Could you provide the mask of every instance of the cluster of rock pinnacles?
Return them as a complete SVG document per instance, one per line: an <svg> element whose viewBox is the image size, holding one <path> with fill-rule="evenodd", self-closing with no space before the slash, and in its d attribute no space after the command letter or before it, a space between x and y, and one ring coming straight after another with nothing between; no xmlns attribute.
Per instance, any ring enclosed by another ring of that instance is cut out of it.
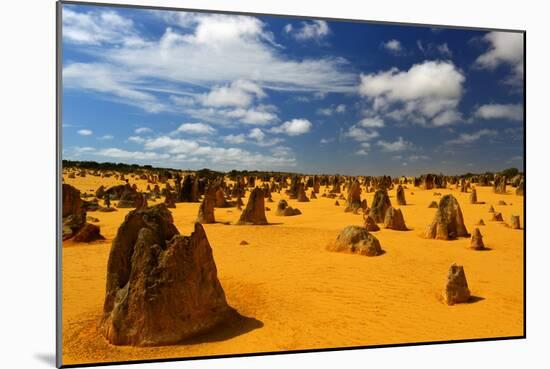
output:
<svg viewBox="0 0 550 369"><path fill-rule="evenodd" d="M63 239L73 239L79 243L102 239L99 227L87 222L86 209L101 211L117 211L109 205L111 200L118 200L116 208L134 208L126 216L111 244L107 270L107 282L103 314L98 328L112 344L144 346L174 344L209 330L238 313L227 304L223 289L219 281L211 247L202 224L215 223L214 208L235 207L241 209L246 191L250 192L246 206L242 211L237 224L248 225L267 225L265 201L272 202L271 193L285 191L289 198L301 203L316 199L322 185L329 190L322 197L345 200L344 212L363 213L364 224L345 227L333 242L327 244L327 250L375 257L385 253L379 241L372 233L380 230L380 223L386 229L401 231L408 230L401 209L393 207L388 191L395 189L395 200L398 206L406 206L405 191L407 183L426 189L443 188L453 184L462 192L470 191L469 204L480 204L474 182L481 186L491 186L489 178L482 176L468 180L427 174L410 182L398 183L390 177L369 177L362 182L356 178L349 179L339 176L292 176L290 186L284 177L273 180L262 178L263 187L256 187L253 175L245 180L239 176L233 185L226 185L222 179L213 180L191 175L174 177L175 189L165 178L142 175L154 187L148 186L147 192L140 192L121 175L126 184L105 188L101 186L94 195L105 203L82 201L80 190L63 183ZM462 211L456 198L449 193L428 206L438 209L423 235L427 239L449 240L470 236L465 226ZM443 294L443 300L450 305L469 301L471 296L463 266L451 264ZM200 202L193 232L188 236L181 235L175 226L169 208L175 208L177 202ZM278 216L299 216L302 212L281 198L274 213ZM486 250L480 229L475 227L470 240L470 249ZM506 193L506 177L494 176L493 191L499 194ZM524 195L524 178L520 177L511 180L518 195ZM361 197L362 187L375 195L371 207ZM512 215L509 227L521 230L519 216ZM149 207L147 199L159 199L161 195L166 197L163 203ZM502 215L489 206L493 221L503 221ZM307 189L312 189L309 197L305 194ZM482 218L476 225L485 225ZM164 183L165 187L161 190L158 183ZM347 190L347 198L341 192Z"/></svg>

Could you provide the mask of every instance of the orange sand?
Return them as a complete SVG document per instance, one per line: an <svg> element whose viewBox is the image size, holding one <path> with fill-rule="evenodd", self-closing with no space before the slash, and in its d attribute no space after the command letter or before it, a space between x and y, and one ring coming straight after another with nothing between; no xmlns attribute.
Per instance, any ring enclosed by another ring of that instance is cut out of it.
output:
<svg viewBox="0 0 550 369"><path fill-rule="evenodd" d="M493 195L491 187L477 187L479 201L486 201L485 205L469 205L468 195L453 189L424 190L410 186L405 192L408 205L401 208L410 231L402 232L383 229L375 234L386 253L378 258L328 252L324 248L346 225L363 225L362 216L344 212L344 200L338 208L334 199L320 197L307 203L298 203L274 192L273 203L265 203L272 211L266 212L269 226L243 226L219 224L205 225L218 270L218 275L230 305L247 318L221 326L217 331L181 345L143 348L110 345L96 330L96 324L101 314L105 288L106 267L111 241L129 208L112 213L88 212L98 219L105 241L91 244L63 243L62 299L63 364L215 355L432 341L512 336L523 335L523 230L513 230L500 223L489 222L488 208L492 204L508 223L511 214L520 215L523 227L523 197L515 196L512 187L507 195ZM432 200L440 201L432 192L451 193L459 200L468 230L473 231L476 222L482 217L487 225L479 227L490 250L483 252L468 250L469 239L464 238L454 241L425 240L418 236L432 220L435 210L427 207ZM463 264L472 294L480 299L475 303L447 306L438 300L452 262ZM172 210L176 226L182 234L190 234L199 203L179 203ZM95 191L100 184L107 186L123 183L112 178L88 176L64 181L84 191ZM303 214L295 217L278 217L273 214L280 198L288 199L290 205L299 208ZM241 212L235 208L215 210L216 221L236 222ZM147 181L128 178L144 191ZM361 195L371 204L373 193ZM507 202L507 206L495 205L501 199ZM389 191L394 203L395 191ZM250 245L238 245L244 239Z"/></svg>

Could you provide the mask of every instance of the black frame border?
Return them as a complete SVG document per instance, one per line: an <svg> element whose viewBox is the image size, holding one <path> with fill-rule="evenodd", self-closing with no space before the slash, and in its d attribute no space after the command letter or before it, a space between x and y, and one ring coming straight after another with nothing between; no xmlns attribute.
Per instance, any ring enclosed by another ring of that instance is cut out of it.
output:
<svg viewBox="0 0 550 369"><path fill-rule="evenodd" d="M526 127L527 79L526 30L433 24L400 22L299 15L262 13L208 9L199 9L179 7L157 6L93 2L68 0L57 0L56 5L56 149L56 290L56 368L76 368L98 366L174 362L197 360L266 356L275 355L347 351L365 349L438 345L447 344L518 340L527 338L527 262L527 250L526 246L527 234L527 132ZM451 340L356 346L282 351L274 351L182 357L89 363L63 365L62 360L62 234L60 218L61 214L62 186L62 57L62 5L76 5L119 8L123 8L219 14L254 16L266 16L305 20L320 20L416 27L423 27L464 30L512 32L523 34L524 64L523 91L523 168L525 189L523 199L524 212L523 243L523 335L512 336Z"/></svg>

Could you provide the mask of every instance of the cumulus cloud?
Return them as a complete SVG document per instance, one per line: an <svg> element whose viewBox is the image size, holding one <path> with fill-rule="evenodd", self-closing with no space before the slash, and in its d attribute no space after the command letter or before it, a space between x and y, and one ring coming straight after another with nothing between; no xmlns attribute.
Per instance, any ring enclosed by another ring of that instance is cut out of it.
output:
<svg viewBox="0 0 550 369"><path fill-rule="evenodd" d="M140 127L138 128L133 131L137 134L151 133L152 131L152 129L147 127Z"/></svg>
<svg viewBox="0 0 550 369"><path fill-rule="evenodd" d="M479 140L485 136L494 136L498 133L494 130L487 129L483 129L476 132L470 133L463 133L458 136L458 138L446 141L447 144L455 145L470 144Z"/></svg>
<svg viewBox="0 0 550 369"><path fill-rule="evenodd" d="M335 141L335 138L323 138L320 140L320 144L327 144Z"/></svg>
<svg viewBox="0 0 550 369"><path fill-rule="evenodd" d="M92 63L69 63L63 69L64 87L102 93L103 97L140 108L149 112L170 111L173 100L165 101L153 94L192 86L217 87L203 96L204 103L210 106L235 105L242 107L247 104L251 95L259 97L261 90L247 88L251 86L220 86L220 82L235 81L242 79L252 81L262 89L309 92L352 92L356 83L356 76L345 59L336 57L306 58L288 57L282 51L282 47L276 43L273 35L262 21L252 16L248 16L190 13L185 17L176 16L176 12L166 12L161 18L165 23L164 33L157 40L141 33L139 27L115 12L109 11L118 16L125 25L126 32L139 37L139 42L103 43L100 49L89 48L83 49L97 59ZM71 23L72 34L79 34L81 39L93 39L95 30L102 27L101 18L109 17L98 11L97 16L87 17L85 22L75 21ZM328 33L328 27L323 21L305 23L296 34L300 37L322 37ZM243 92L249 96L240 101L232 92L236 92L243 96ZM189 104L192 99L180 96L180 102ZM158 86L151 87L151 81L155 81Z"/></svg>
<svg viewBox="0 0 550 369"><path fill-rule="evenodd" d="M235 169L267 169L293 167L297 163L291 149L280 146L269 148L267 153L259 153L232 147L220 147L208 144L203 144L195 140L176 138L165 135L152 138L140 138L139 142L144 150L131 151L118 148L111 148L98 150L92 149L82 151L89 155L114 158L132 162L160 162L166 165L181 164L193 165L198 168L206 166L224 170ZM268 142L262 136L260 146L269 146L262 143Z"/></svg>
<svg viewBox="0 0 550 369"><path fill-rule="evenodd" d="M279 119L273 106L267 105L259 105L247 108L198 108L186 109L185 112L193 118L209 122L213 124L228 125L234 125L240 123L254 125L268 125L278 121Z"/></svg>
<svg viewBox="0 0 550 369"><path fill-rule="evenodd" d="M93 133L93 131L89 129L81 129L77 131L78 134L82 136L91 136Z"/></svg>
<svg viewBox="0 0 550 369"><path fill-rule="evenodd" d="M383 43L382 45L385 49L394 54L398 54L402 52L403 50L403 48L400 42L401 41L395 40L397 39L393 39Z"/></svg>
<svg viewBox="0 0 550 369"><path fill-rule="evenodd" d="M214 86L208 94L201 95L199 98L203 105L208 106L214 106L218 107L223 106L229 106L246 107L250 106L255 98L262 98L266 96L264 90L256 83L246 80L239 79L233 82L229 85L221 86Z"/></svg>
<svg viewBox="0 0 550 369"><path fill-rule="evenodd" d="M105 134L107 135L104 135L100 137L97 138L100 140L110 140L114 139L114 136L110 134Z"/></svg>
<svg viewBox="0 0 550 369"><path fill-rule="evenodd" d="M483 41L489 45L489 49L475 60L475 66L492 70L501 65L508 65L512 70L512 75L504 82L512 84L518 84L523 82L524 68L523 60L524 56L523 33L493 31L488 33L483 37Z"/></svg>
<svg viewBox="0 0 550 369"><path fill-rule="evenodd" d="M398 137L397 141L390 142L383 140L378 140L377 145L381 147L383 151L390 152L397 152L406 150L411 148L412 144L401 137Z"/></svg>
<svg viewBox="0 0 550 369"><path fill-rule="evenodd" d="M325 108L320 108L317 110L317 114L328 116L331 116L336 113L341 114L345 113L347 110L347 108L345 104L340 104L335 106L333 105L329 107Z"/></svg>
<svg viewBox="0 0 550 369"><path fill-rule="evenodd" d="M448 125L460 120L461 116L457 108L463 93L463 85L465 78L461 71L457 69L452 62L434 61L426 61L420 64L415 64L407 71L401 71L396 68L372 74L361 74L361 81L358 92L371 103L373 112L396 120L405 120L427 126L433 126Z"/></svg>
<svg viewBox="0 0 550 369"><path fill-rule="evenodd" d="M202 123L182 123L173 133L177 134L178 133L182 133L202 135L210 135L215 133L217 129L215 129L209 125Z"/></svg>
<svg viewBox="0 0 550 369"><path fill-rule="evenodd" d="M343 133L343 137L351 138L352 139L359 142L372 140L373 139L379 136L379 133L376 131L367 132L366 130L355 125L353 125L347 130Z"/></svg>
<svg viewBox="0 0 550 369"><path fill-rule="evenodd" d="M441 44L433 43L432 42L424 43L420 40L417 40L417 47L424 55L434 57L438 56L446 58L452 58L453 54L450 48L446 42Z"/></svg>
<svg viewBox="0 0 550 369"><path fill-rule="evenodd" d="M223 137L223 141L230 144L241 144L245 142L246 142L246 138L244 134L230 134L228 135Z"/></svg>
<svg viewBox="0 0 550 369"><path fill-rule="evenodd" d="M366 128L377 128L384 127L384 120L379 117L366 117L361 120L358 124L360 126Z"/></svg>
<svg viewBox="0 0 550 369"><path fill-rule="evenodd" d="M296 39L300 41L312 40L316 41L320 41L329 35L330 29L327 22L322 20L316 20L310 21L302 22L300 28L294 28L291 24L287 24L284 28L284 31L288 34L292 35Z"/></svg>
<svg viewBox="0 0 550 369"><path fill-rule="evenodd" d="M144 143L145 141L146 140L142 137L138 136L130 136L129 138L128 136L128 141L136 143Z"/></svg>
<svg viewBox="0 0 550 369"><path fill-rule="evenodd" d="M76 12L64 6L63 13L63 39L71 43L89 45L114 44L121 44L130 47L142 44L142 41L134 31L134 25L132 20L122 17L113 11L102 11Z"/></svg>
<svg viewBox="0 0 550 369"><path fill-rule="evenodd" d="M280 138L268 138L266 134L259 128L252 128L248 134L249 138L253 139L253 143L259 146L262 146L267 147L276 145L281 143L284 141Z"/></svg>
<svg viewBox="0 0 550 369"><path fill-rule="evenodd" d="M363 156L368 155L369 151L371 147L371 144L367 142L363 142L360 144L360 148L354 153L357 155L361 155Z"/></svg>
<svg viewBox="0 0 550 369"><path fill-rule="evenodd" d="M486 104L478 107L474 114L475 117L483 119L504 119L518 121L523 121L523 108L522 104Z"/></svg>
<svg viewBox="0 0 550 369"><path fill-rule="evenodd" d="M96 155L106 157L126 160L130 159L139 160L158 160L167 159L171 156L167 154L160 154L155 152L135 151L128 151L123 149L115 148L109 148L105 149L102 149L96 152Z"/></svg>
<svg viewBox="0 0 550 369"><path fill-rule="evenodd" d="M283 124L277 127L273 127L270 131L274 133L283 133L289 136L296 136L301 135L307 133L311 130L312 124L309 120L305 119L294 119L284 122Z"/></svg>

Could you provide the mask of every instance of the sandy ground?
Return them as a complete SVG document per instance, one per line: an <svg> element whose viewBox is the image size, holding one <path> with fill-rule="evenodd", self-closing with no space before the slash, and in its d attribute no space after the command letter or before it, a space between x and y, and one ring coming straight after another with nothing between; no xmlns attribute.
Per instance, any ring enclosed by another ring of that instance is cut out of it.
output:
<svg viewBox="0 0 550 369"><path fill-rule="evenodd" d="M298 203L285 195L273 194L274 203L266 203L273 211L266 212L270 226L239 226L219 223L204 225L213 250L219 277L229 302L244 318L227 323L216 331L180 345L148 348L114 346L108 343L95 329L102 310L105 288L106 268L111 241L129 208L110 213L88 212L98 219L105 241L89 244L65 242L63 246L62 299L63 364L69 364L277 351L512 336L523 335L523 230L513 230L500 223L490 222L489 206L493 205L508 223L511 214L520 215L523 227L523 197L515 196L511 187L506 195L495 195L490 187L478 187L478 201L486 201L484 205L470 205L468 195L453 189L424 190L410 186L405 192L408 205L401 206L409 231L382 230L375 233L386 253L376 258L329 252L324 249L346 225L363 225L363 216L344 212L344 200L340 207L334 205L335 200L321 197L308 203ZM464 238L454 241L425 240L419 236L431 221L436 210L427 207L432 200L440 200L433 192L453 193L461 205L467 228L471 232L479 219L484 219L487 225L479 227L489 251L474 251L467 248L471 240ZM471 293L478 298L476 302L452 306L445 305L438 299L445 284L448 267L454 262L464 265ZM182 234L190 234L200 203L178 203L173 212L175 224ZM64 180L82 191L94 191L101 184L107 186L123 183L112 178L88 177ZM277 201L285 197L291 206L299 208L303 214L295 217L274 216ZM217 221L236 222L241 212L235 208L215 210ZM147 182L130 178L143 191ZM374 195L363 193L361 198L366 198L370 207ZM498 199L506 201L508 206L497 206ZM395 191L390 191L390 198L395 202ZM250 245L238 245L244 239Z"/></svg>

